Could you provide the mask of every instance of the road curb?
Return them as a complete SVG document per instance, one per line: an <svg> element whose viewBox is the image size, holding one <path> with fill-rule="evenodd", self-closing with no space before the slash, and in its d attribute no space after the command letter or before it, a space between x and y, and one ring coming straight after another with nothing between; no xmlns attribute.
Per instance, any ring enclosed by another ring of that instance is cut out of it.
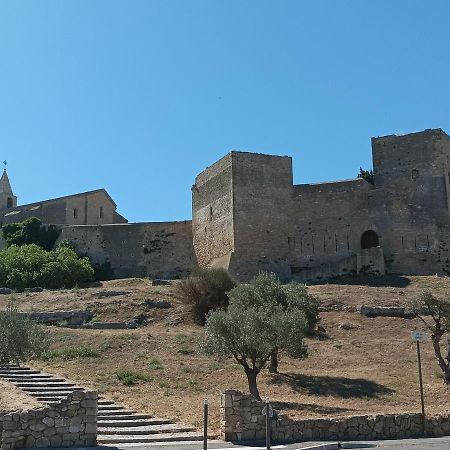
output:
<svg viewBox="0 0 450 450"><path fill-rule="evenodd" d="M340 448L338 442L335 442L331 443L319 444L306 447L299 447L298 450L337 450Z"/></svg>

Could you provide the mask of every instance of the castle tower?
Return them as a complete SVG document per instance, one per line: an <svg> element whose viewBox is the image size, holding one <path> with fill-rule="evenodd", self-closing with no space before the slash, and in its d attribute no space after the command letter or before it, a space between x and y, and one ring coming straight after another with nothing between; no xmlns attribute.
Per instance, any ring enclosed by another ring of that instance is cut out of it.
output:
<svg viewBox="0 0 450 450"><path fill-rule="evenodd" d="M9 208L13 208L17 206L17 197L13 193L7 173L6 167L3 172L2 176L0 180L0 210L8 209Z"/></svg>

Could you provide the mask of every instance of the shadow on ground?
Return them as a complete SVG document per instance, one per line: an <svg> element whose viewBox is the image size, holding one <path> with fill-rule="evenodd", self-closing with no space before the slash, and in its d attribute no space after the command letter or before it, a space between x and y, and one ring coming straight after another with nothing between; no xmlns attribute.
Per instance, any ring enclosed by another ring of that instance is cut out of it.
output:
<svg viewBox="0 0 450 450"><path fill-rule="evenodd" d="M292 402L284 402L278 401L272 403L275 409L278 409L284 412L289 411L298 411L315 413L322 414L347 414L354 411L353 409L328 406L326 406L315 404L298 403Z"/></svg>
<svg viewBox="0 0 450 450"><path fill-rule="evenodd" d="M385 386L370 380L360 378L356 379L341 377L317 376L298 374L280 373L278 374L273 374L269 383L277 385L288 384L294 390L301 393L306 393L321 396L331 396L343 398L376 398L385 395L392 395L395 391Z"/></svg>
<svg viewBox="0 0 450 450"><path fill-rule="evenodd" d="M312 283L310 284L325 284L348 285L357 285L373 287L395 287L402 288L406 287L411 283L409 279L403 276L399 275L386 275L384 276L351 276L339 277L330 279L325 282L324 281Z"/></svg>

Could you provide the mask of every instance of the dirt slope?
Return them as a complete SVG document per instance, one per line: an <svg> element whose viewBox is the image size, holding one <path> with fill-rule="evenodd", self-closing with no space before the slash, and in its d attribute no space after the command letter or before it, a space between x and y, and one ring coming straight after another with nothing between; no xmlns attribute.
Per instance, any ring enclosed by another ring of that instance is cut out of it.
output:
<svg viewBox="0 0 450 450"><path fill-rule="evenodd" d="M193 324L189 318L188 309L177 299L172 286L152 287L147 280L131 279L106 282L99 286L85 289L13 295L22 310L48 311L53 310L91 309L98 320L126 320L142 313L149 317L150 323L145 327L135 330L81 330L51 327L54 349L85 346L95 350L99 356L66 360L60 357L44 361L34 361L32 365L69 378L139 410L201 426L202 399L210 399L213 430L219 426L219 393L226 388L247 389L243 372L232 360L221 361L201 355L196 344L203 332L202 328ZM362 280L363 284L331 284L311 286L309 290L323 301L321 320L328 333L325 339L308 339L310 357L302 361L282 357L279 375L260 374L259 381L261 394L277 401L284 411L292 417L311 417L409 411L419 411L418 379L415 347L410 341L410 331L422 327L418 321L394 318L364 318L356 312L356 305L401 305L427 287L442 296L450 290L448 279L432 277L391 277L376 281ZM431 343L423 344L423 362L427 414L448 412L449 392L443 385L432 351ZM124 386L116 375L119 370L135 371L145 379L131 386ZM173 306L169 309L152 309L145 306L145 300L168 300ZM101 291L125 291L114 296L98 298ZM11 296L0 296L0 308L4 307Z"/></svg>

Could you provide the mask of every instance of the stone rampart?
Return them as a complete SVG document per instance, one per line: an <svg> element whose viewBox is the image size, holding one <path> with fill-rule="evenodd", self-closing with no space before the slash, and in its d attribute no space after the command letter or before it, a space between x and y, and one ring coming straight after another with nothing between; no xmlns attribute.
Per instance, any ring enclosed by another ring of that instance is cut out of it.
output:
<svg viewBox="0 0 450 450"><path fill-rule="evenodd" d="M75 391L59 402L42 408L25 411L0 412L0 449L9 450L24 448L50 448L73 447L91 447L96 446L97 432L97 392Z"/></svg>
<svg viewBox="0 0 450 450"><path fill-rule="evenodd" d="M338 440L342 439L355 440L400 439L420 436L422 432L422 417L420 413L410 413L379 415L367 415L347 417L300 420L294 421L276 412L271 420L271 434L273 442L281 442L319 440ZM266 419L262 412L265 406L264 402L258 401L252 396L233 390L229 390L222 393L221 404L221 438L228 441L265 440L265 427ZM450 415L430 418L426 420L426 434L435 437L450 435Z"/></svg>

